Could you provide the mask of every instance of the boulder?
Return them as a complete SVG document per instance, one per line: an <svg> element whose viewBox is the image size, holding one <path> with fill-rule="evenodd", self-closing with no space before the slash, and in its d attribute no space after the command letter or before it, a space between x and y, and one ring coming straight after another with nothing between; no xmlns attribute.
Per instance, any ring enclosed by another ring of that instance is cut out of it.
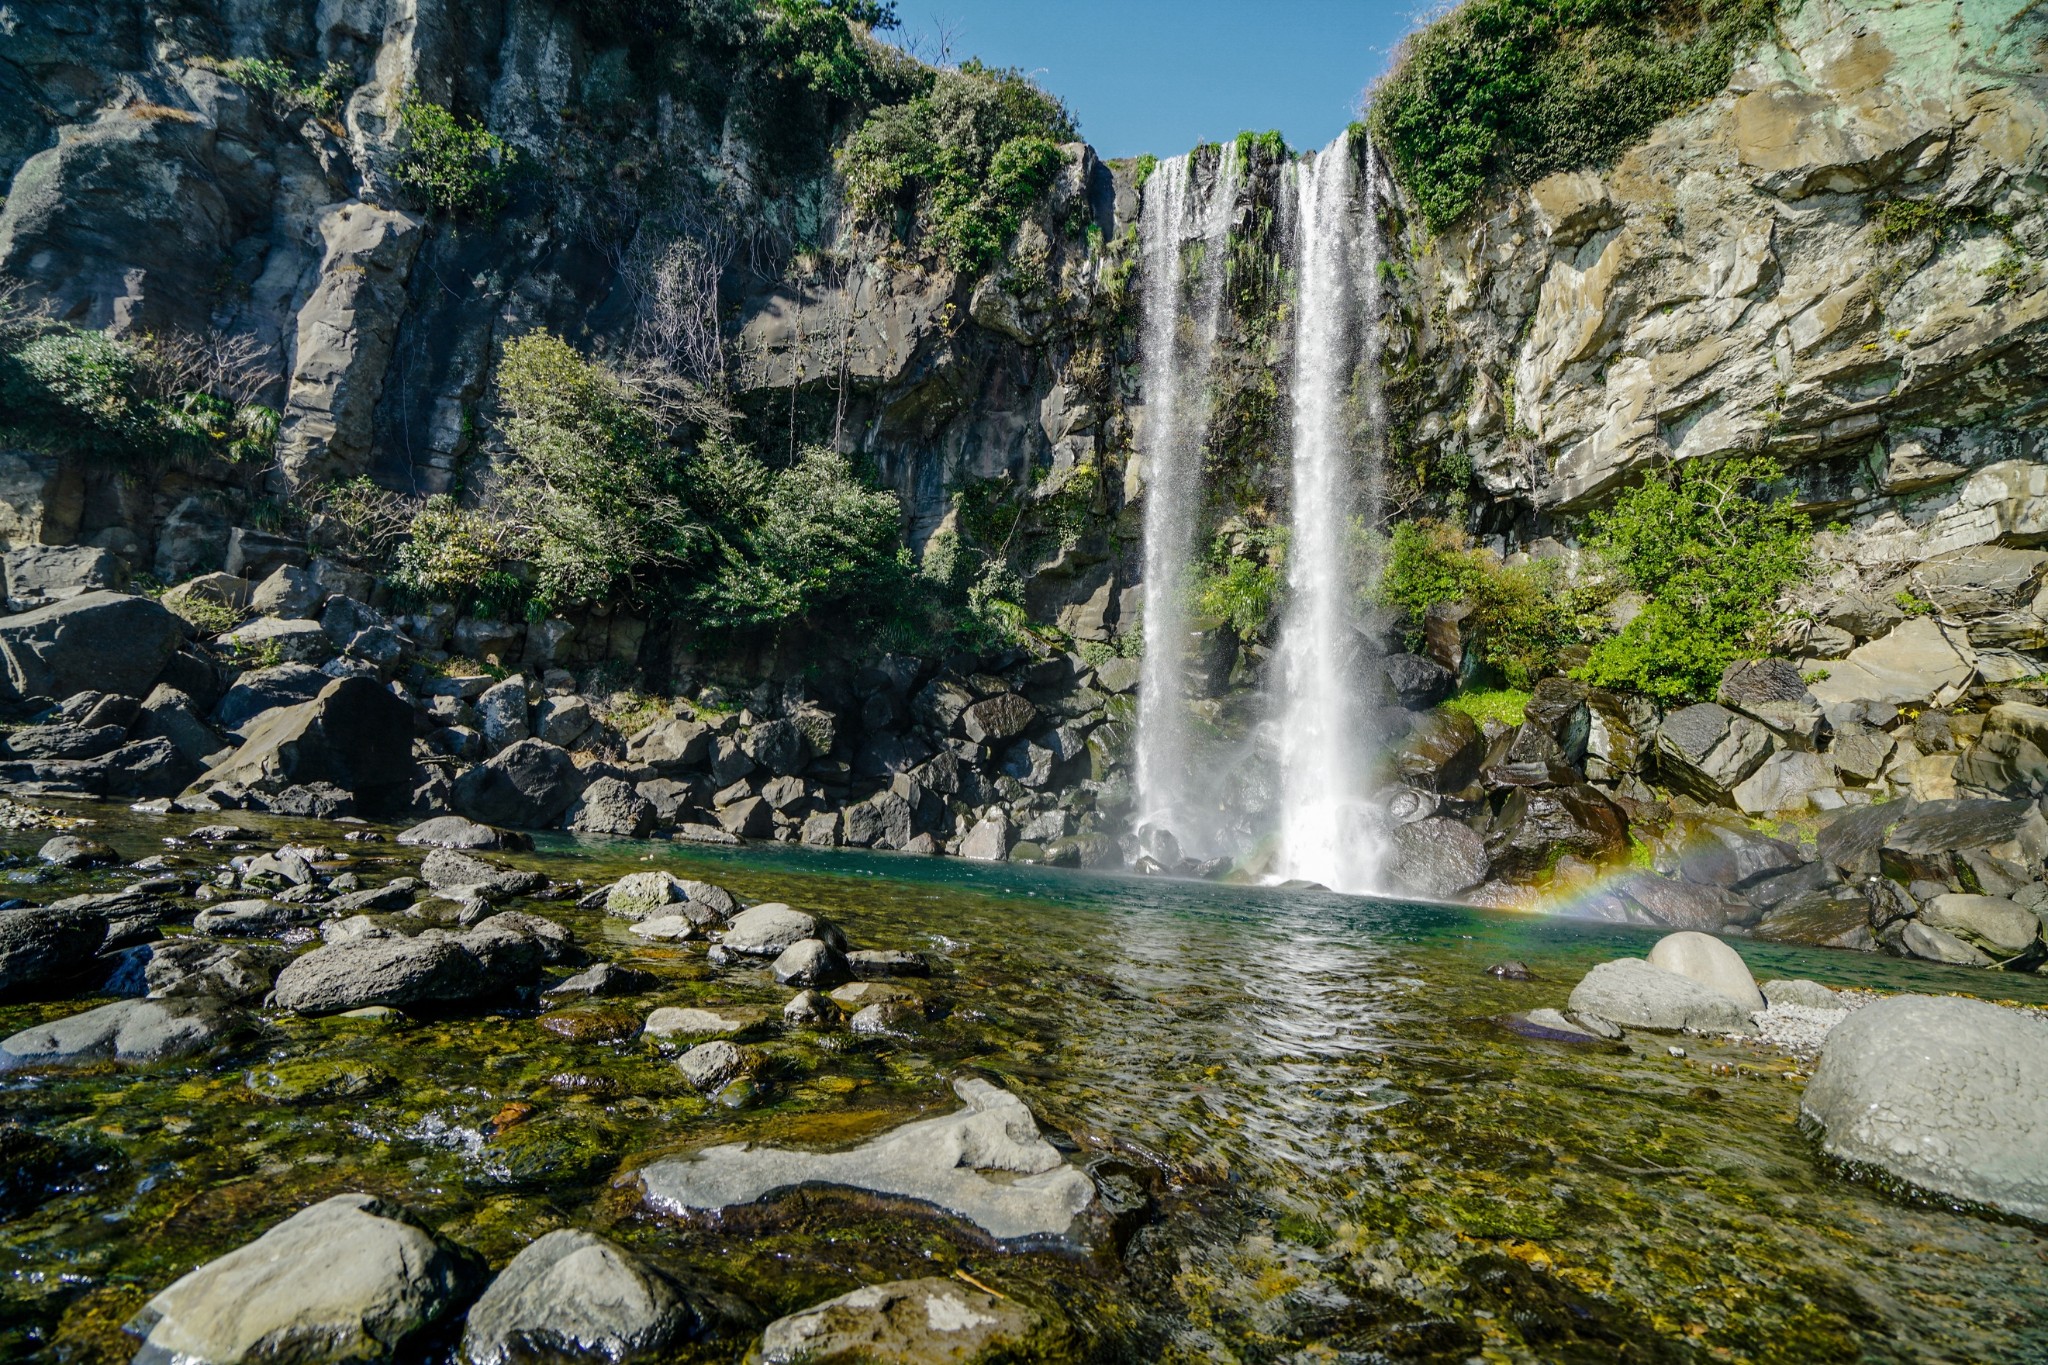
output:
<svg viewBox="0 0 2048 1365"><path fill-rule="evenodd" d="M642 1032L654 1038L699 1039L736 1038L757 1031L766 1023L767 1015L759 1009L726 1007L705 1008L687 1007L663 1007L650 1012Z"/></svg>
<svg viewBox="0 0 2048 1365"><path fill-rule="evenodd" d="M63 546L32 544L18 546L0 555L0 573L4 573L5 595L9 611L21 612L95 591L118 590L127 587L127 572L122 562L106 549L84 545Z"/></svg>
<svg viewBox="0 0 2048 1365"><path fill-rule="evenodd" d="M1412 654L1400 653L1386 656L1379 664L1388 697L1396 704L1417 711L1427 711L1448 698L1456 688L1457 678L1451 671L1433 660Z"/></svg>
<svg viewBox="0 0 2048 1365"><path fill-rule="evenodd" d="M258 657L270 656L285 661L319 665L334 657L336 649L317 621L301 618L289 619L265 616L257 618L223 634L219 639L237 650Z"/></svg>
<svg viewBox="0 0 2048 1365"><path fill-rule="evenodd" d="M1011 833L1009 821L1000 809L988 812L962 837L959 847L959 856L970 860L991 861L1004 861L1008 859Z"/></svg>
<svg viewBox="0 0 2048 1365"><path fill-rule="evenodd" d="M1910 574L1910 587L1915 595L1934 605L1943 616L1961 619L1992 616L2031 607L2048 572L2048 551L1980 545L1938 553L1917 564Z"/></svg>
<svg viewBox="0 0 2048 1365"><path fill-rule="evenodd" d="M279 1007L305 1014L327 1014L374 1005L397 1006L457 1003L494 995L535 981L552 948L532 928L526 916L500 915L488 918L466 932L453 935L430 929L412 938L350 938L327 944L294 960L278 975L273 997Z"/></svg>
<svg viewBox="0 0 2048 1365"><path fill-rule="evenodd" d="M177 617L149 598L108 591L93 592L0 620L0 699L67 697L90 688L137 698L147 693L183 640L183 626Z"/></svg>
<svg viewBox="0 0 2048 1365"><path fill-rule="evenodd" d="M964 1107L952 1114L909 1123L847 1151L819 1152L737 1144L709 1148L690 1156L652 1162L638 1172L648 1202L657 1209L680 1213L691 1210L716 1211L755 1202L779 1190L814 1184L833 1185L919 1201L961 1217L996 1239L1062 1235L1094 1200L1094 1184L1039 1135L1031 1110L1015 1096L980 1079L962 1078L953 1083Z"/></svg>
<svg viewBox="0 0 2048 1365"><path fill-rule="evenodd" d="M961 716L962 727L967 737L977 743L994 744L1017 737L1030 727L1037 718L1037 708L1027 699L1016 693L1000 693L977 702L965 709Z"/></svg>
<svg viewBox="0 0 2048 1365"><path fill-rule="evenodd" d="M309 569L283 563L251 590L247 605L256 615L289 620L312 619L327 594Z"/></svg>
<svg viewBox="0 0 2048 1365"><path fill-rule="evenodd" d="M270 990L278 973L294 956L289 949L277 945L221 943L195 936L158 941L148 946L143 972L147 996L158 999L204 995L228 1001L259 1000Z"/></svg>
<svg viewBox="0 0 2048 1365"><path fill-rule="evenodd" d="M349 793L365 808L376 809L403 803L410 796L414 766L411 749L412 713L407 705L384 686L363 677L329 681L314 700L266 712L248 726L242 746L199 777L187 795L197 798L211 792L277 794L291 787L328 783Z"/></svg>
<svg viewBox="0 0 2048 1365"><path fill-rule="evenodd" d="M692 720L676 718L655 723L628 739L627 760L637 766L652 767L665 776L677 776L702 769L708 761L715 736L709 726Z"/></svg>
<svg viewBox="0 0 2048 1365"><path fill-rule="evenodd" d="M531 848L531 839L491 828L459 816L450 815L434 817L410 827L397 835L394 841L401 845L451 849L463 851L484 851Z"/></svg>
<svg viewBox="0 0 2048 1365"><path fill-rule="evenodd" d="M454 803L464 815L487 824L542 829L556 826L584 788L585 779L566 750L531 737L518 742L463 775L454 786Z"/></svg>
<svg viewBox="0 0 2048 1365"><path fill-rule="evenodd" d="M135 733L138 738L162 738L171 744L185 760L195 767L202 767L225 746L221 736L204 722L196 701L183 692L159 683L143 702Z"/></svg>
<svg viewBox="0 0 2048 1365"><path fill-rule="evenodd" d="M1774 753L1748 777L1731 789L1729 794L1737 808L1750 815L1805 812L1815 792L1837 791L1840 784L1833 767L1826 758L1816 753L1787 749Z"/></svg>
<svg viewBox="0 0 2048 1365"><path fill-rule="evenodd" d="M1444 794L1463 790L1475 780L1486 757L1486 741L1474 720L1461 711L1440 710L1422 716L1394 750L1393 763L1402 780L1411 785Z"/></svg>
<svg viewBox="0 0 2048 1365"><path fill-rule="evenodd" d="M1901 706L1948 706L1961 697L1976 673L1975 654L1960 628L1947 626L1934 618L1922 616L1904 621L1883 636L1828 664L1826 677L1810 685L1812 694L1823 706L1855 702L1875 702Z"/></svg>
<svg viewBox="0 0 2048 1365"><path fill-rule="evenodd" d="M1644 873L1624 878L1612 887L1614 894L1641 911L1641 922L1672 928L1716 932L1732 926L1750 925L1760 917L1760 908L1736 893L1717 885L1671 880Z"/></svg>
<svg viewBox="0 0 2048 1365"><path fill-rule="evenodd" d="M547 877L539 872L505 868L454 849L436 848L427 854L420 868L421 878L435 890L462 898L509 898L533 895L546 885Z"/></svg>
<svg viewBox="0 0 2048 1365"><path fill-rule="evenodd" d="M791 945L778 955L770 967L777 984L802 988L834 985L847 975L847 966L843 957L828 944L818 939L805 939Z"/></svg>
<svg viewBox="0 0 2048 1365"><path fill-rule="evenodd" d="M1490 864L1484 841L1465 824L1439 815L1399 826L1394 830L1387 872L1399 886L1416 896L1447 901L1487 880Z"/></svg>
<svg viewBox="0 0 2048 1365"><path fill-rule="evenodd" d="M82 974L92 963L108 935L108 919L104 912L51 908L0 909L0 998L18 999L31 990Z"/></svg>
<svg viewBox="0 0 2048 1365"><path fill-rule="evenodd" d="M1753 1033L1748 1010L1718 989L1635 958L1624 958L1596 965L1572 990L1568 1008L1574 1015L1588 1015L1625 1028L1712 1033Z"/></svg>
<svg viewBox="0 0 2048 1365"><path fill-rule="evenodd" d="M41 862L62 868L79 869L112 865L120 862L120 855L106 845L74 835L58 835L46 841L38 850L37 857Z"/></svg>
<svg viewBox="0 0 2048 1365"><path fill-rule="evenodd" d="M776 720L755 724L744 737L743 748L759 768L777 776L787 776L801 772L810 760L811 754L809 742L803 731L789 720Z"/></svg>
<svg viewBox="0 0 2048 1365"><path fill-rule="evenodd" d="M1486 845L1497 868L1510 873L1530 873L1552 864L1559 855L1567 853L1601 865L1621 858L1628 847L1626 818L1598 789L1586 784L1544 788L1516 787L1503 802Z"/></svg>
<svg viewBox="0 0 2048 1365"><path fill-rule="evenodd" d="M655 806L624 780L614 777L602 777L586 786L565 817L566 827L575 833L640 839L650 837L658 826Z"/></svg>
<svg viewBox="0 0 2048 1365"><path fill-rule="evenodd" d="M784 904L771 902L757 905L740 912L731 919L720 938L721 945L729 952L774 959L797 942L828 937L828 929L815 917Z"/></svg>
<svg viewBox="0 0 2048 1365"><path fill-rule="evenodd" d="M855 1365L859 1362L947 1362L1029 1358L1039 1323L1035 1314L1012 1299L997 1297L946 1278L930 1277L864 1287L770 1323L749 1361L765 1365Z"/></svg>
<svg viewBox="0 0 2048 1365"><path fill-rule="evenodd" d="M491 686L475 702L477 725L491 751L497 752L530 736L528 691L525 678L514 676Z"/></svg>
<svg viewBox="0 0 2048 1365"><path fill-rule="evenodd" d="M126 1326L143 1343L135 1358L144 1365L230 1365L234 1362L291 1361L296 1365L329 1365L389 1359L458 1307L478 1277L475 1257L427 1231L404 1209L363 1194L339 1194L280 1222L253 1242L194 1270L152 1298Z"/></svg>
<svg viewBox="0 0 2048 1365"><path fill-rule="evenodd" d="M464 1365L515 1365L541 1358L592 1359L622 1365L660 1355L675 1341L695 1333L699 1318L672 1280L635 1254L581 1230L559 1229L543 1234L517 1254L470 1309L459 1352Z"/></svg>
<svg viewBox="0 0 2048 1365"><path fill-rule="evenodd" d="M764 1059L754 1049L721 1040L696 1044L681 1055L676 1064L686 1081L695 1089L706 1094L715 1094L737 1079L759 1069Z"/></svg>
<svg viewBox="0 0 2048 1365"><path fill-rule="evenodd" d="M912 811L905 799L893 791L883 791L844 810L841 838L849 846L902 849L912 836Z"/></svg>
<svg viewBox="0 0 2048 1365"><path fill-rule="evenodd" d="M1686 977L1721 993L1750 1013L1764 1009L1767 1005L1746 963L1735 949L1722 940L1703 933L1687 931L1668 935L1653 946L1646 959L1649 965Z"/></svg>
<svg viewBox="0 0 2048 1365"><path fill-rule="evenodd" d="M539 738L562 747L569 747L591 730L596 720L588 701L578 696L544 698L534 710L533 731Z"/></svg>
<svg viewBox="0 0 2048 1365"><path fill-rule="evenodd" d="M1817 750L1829 729L1821 707L1805 683L1796 665L1782 658L1731 662L1724 671L1715 696L1718 703L1765 724L1793 749L1810 752Z"/></svg>
<svg viewBox="0 0 2048 1365"><path fill-rule="evenodd" d="M301 663L285 663L270 668L250 670L241 674L216 705L212 718L214 723L229 731L238 731L263 712L312 700L333 680L317 669Z"/></svg>
<svg viewBox="0 0 2048 1365"><path fill-rule="evenodd" d="M1993 959L1982 951L1946 930L1913 920L1909 920L1898 925L1893 935L1887 935L1884 941L1895 946L1904 955L1949 965L1976 967L1994 966Z"/></svg>
<svg viewBox="0 0 2048 1365"><path fill-rule="evenodd" d="M1643 698L1629 697L1594 688L1587 693L1588 737L1584 771L1590 781L1611 786L1642 773L1652 747L1644 737L1658 723L1654 705Z"/></svg>
<svg viewBox="0 0 2048 1365"><path fill-rule="evenodd" d="M1665 785L1709 804L1727 804L1731 790L1753 774L1776 747L1766 727L1714 703L1701 703L1667 715L1657 735L1658 770Z"/></svg>
<svg viewBox="0 0 2048 1365"><path fill-rule="evenodd" d="M216 1002L202 997L165 1000L123 1000L17 1032L0 1042L0 1071L27 1065L57 1065L109 1060L124 1063L142 1064L182 1058L209 1048L226 1032L228 1021Z"/></svg>
<svg viewBox="0 0 2048 1365"><path fill-rule="evenodd" d="M2031 950L2041 937L2042 923L2036 914L2005 898L1982 895L1944 894L1932 897L1920 908L1921 923L1954 935L1996 957L2009 959Z"/></svg>
<svg viewBox="0 0 2048 1365"><path fill-rule="evenodd" d="M1574 767L1581 765L1586 759L1590 734L1589 689L1583 684L1561 676L1542 678L1535 684L1525 705L1523 730L1541 733L1551 741L1562 761Z"/></svg>
<svg viewBox="0 0 2048 1365"><path fill-rule="evenodd" d="M1830 1032L1800 1104L1801 1116L1820 1130L1823 1150L1838 1159L1874 1168L1934 1193L1987 1205L2037 1222L2048 1221L2048 1147L2039 1139L2048 1129L2048 1029L2030 1015L1981 1002L1951 997L1893 996L1853 1012Z"/></svg>

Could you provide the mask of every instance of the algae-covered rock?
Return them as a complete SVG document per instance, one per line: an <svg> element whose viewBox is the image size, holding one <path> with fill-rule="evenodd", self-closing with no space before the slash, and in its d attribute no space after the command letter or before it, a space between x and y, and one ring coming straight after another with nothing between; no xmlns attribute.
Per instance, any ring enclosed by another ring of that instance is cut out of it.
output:
<svg viewBox="0 0 2048 1365"><path fill-rule="evenodd" d="M260 1066L245 1074L244 1085L250 1092L266 1100L288 1104L349 1099L383 1090L393 1082L389 1073L372 1063L354 1059L331 1059L315 1057Z"/></svg>
<svg viewBox="0 0 2048 1365"><path fill-rule="evenodd" d="M1030 1358L1027 1351L1040 1327L1039 1316L1010 1298L1001 1299L953 1280L933 1277L864 1287L770 1323L748 1361L749 1365L860 1365L869 1362L935 1363Z"/></svg>

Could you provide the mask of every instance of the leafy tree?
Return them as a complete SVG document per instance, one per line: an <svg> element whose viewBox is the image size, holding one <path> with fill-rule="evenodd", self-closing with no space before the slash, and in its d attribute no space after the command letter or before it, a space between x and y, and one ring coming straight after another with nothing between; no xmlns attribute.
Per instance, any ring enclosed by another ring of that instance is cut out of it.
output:
<svg viewBox="0 0 2048 1365"><path fill-rule="evenodd" d="M446 108L409 95L400 104L399 119L406 141L393 172L394 178L435 209L452 214L481 214L501 208L510 176L518 160L517 149L473 120L462 120Z"/></svg>
<svg viewBox="0 0 2048 1365"><path fill-rule="evenodd" d="M1624 493L1590 517L1590 544L1623 585L1645 596L1645 607L1620 633L1599 643L1577 676L1596 685L1638 691L1666 701L1690 701L1712 696L1726 664L1764 649L1777 619L1779 595L1810 572L1812 527L1788 494L1770 496L1781 475L1767 458L1687 462Z"/></svg>
<svg viewBox="0 0 2048 1365"><path fill-rule="evenodd" d="M579 357L560 337L538 331L508 343L497 374L499 392L511 414L503 429L514 454L501 495L505 506L529 538L535 573L535 603L542 611L599 599L661 567L678 565L709 545L709 533L687 499L686 466L646 406L612 373Z"/></svg>
<svg viewBox="0 0 2048 1365"><path fill-rule="evenodd" d="M865 485L844 457L821 447L807 449L793 466L751 484L759 496L729 542L715 578L695 594L710 626L726 629L756 629L803 621L819 622L829 610L856 621L889 613L892 596L910 581L910 558L900 543L901 506L894 495Z"/></svg>
<svg viewBox="0 0 2048 1365"><path fill-rule="evenodd" d="M1738 48L1772 30L1778 0L1470 0L1411 37L1373 99L1369 126L1433 229L1442 231L1463 218L1492 186L1605 163L1670 115L1717 92L1727 82Z"/></svg>
<svg viewBox="0 0 2048 1365"><path fill-rule="evenodd" d="M876 110L840 154L849 200L857 213L874 220L907 211L947 262L962 273L983 270L997 258L1024 215L1056 178L1061 162L1058 145L1078 136L1073 120L1062 104L1015 71L990 68L971 60L956 71L938 71L930 89L906 102Z"/></svg>

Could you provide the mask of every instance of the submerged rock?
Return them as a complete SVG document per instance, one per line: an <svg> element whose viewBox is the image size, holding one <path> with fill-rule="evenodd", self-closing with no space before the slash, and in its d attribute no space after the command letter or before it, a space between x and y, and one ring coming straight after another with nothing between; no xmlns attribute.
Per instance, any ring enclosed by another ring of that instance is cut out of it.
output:
<svg viewBox="0 0 2048 1365"><path fill-rule="evenodd" d="M126 1326L142 1342L135 1365L237 1365L241 1362L288 1361L301 1365L386 1360L457 1306L477 1276L473 1256L424 1229L407 1211L365 1194L334 1195L279 1223L256 1240L194 1270L155 1296Z"/></svg>
<svg viewBox="0 0 2048 1365"><path fill-rule="evenodd" d="M521 1251L492 1282L469 1313L460 1353L465 1365L520 1365L538 1358L600 1359L622 1365L658 1354L695 1329L699 1318L672 1281L637 1255L586 1232L564 1229L546 1233Z"/></svg>
<svg viewBox="0 0 2048 1365"><path fill-rule="evenodd" d="M0 1071L27 1065L51 1065L106 1060L128 1063L149 1063L188 1056L207 1049L224 1034L230 1021L215 1002L203 999L146 1000L119 1001L18 1032L0 1042Z"/></svg>
<svg viewBox="0 0 2048 1365"><path fill-rule="evenodd" d="M951 1115L911 1123L845 1152L809 1152L732 1144L650 1164L639 1173L649 1203L670 1212L711 1211L752 1203L776 1191L806 1184L826 1184L923 1201L969 1221L997 1239L1062 1235L1093 1199L1093 1186L1085 1174L1064 1162L1058 1150L1039 1136L1031 1111L1015 1096L979 1079L956 1079L953 1089L967 1106Z"/></svg>
<svg viewBox="0 0 2048 1365"><path fill-rule="evenodd" d="M854 1365L858 1362L954 1362L1024 1358L1040 1325L1037 1315L1011 1299L1001 1299L953 1280L932 1277L864 1287L770 1323L749 1362L761 1365Z"/></svg>
<svg viewBox="0 0 2048 1365"><path fill-rule="evenodd" d="M2048 1023L2023 1012L1954 997L1896 996L1873 1003L1848 1016L1831 1031L1800 1105L1803 1118L1821 1128L1823 1149L1831 1156L1877 1168L1927 1190L1985 1204L2036 1221L2048 1220L2048 1084Z"/></svg>

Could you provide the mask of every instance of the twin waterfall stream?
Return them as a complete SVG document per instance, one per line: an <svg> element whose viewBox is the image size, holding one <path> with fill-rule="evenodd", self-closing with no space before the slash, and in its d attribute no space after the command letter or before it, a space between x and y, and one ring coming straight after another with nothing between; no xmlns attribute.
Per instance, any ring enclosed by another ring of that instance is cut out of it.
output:
<svg viewBox="0 0 2048 1365"><path fill-rule="evenodd" d="M1190 596L1203 543L1207 439L1227 261L1246 173L1236 147L1227 144L1204 167L1199 153L1160 164L1143 187L1141 264L1143 417L1138 441L1144 484L1144 650L1136 747L1139 840L1161 865L1225 858L1267 881L1307 881L1346 893L1379 890L1384 836L1373 810L1371 729L1376 647L1360 619L1360 600L1378 571L1362 529L1378 521L1383 443L1379 367L1379 243L1371 150L1348 136L1283 168L1278 215L1292 278L1282 374L1288 396L1285 588L1276 654L1265 669L1263 718L1252 737L1234 743L1210 737L1197 715Z"/></svg>

